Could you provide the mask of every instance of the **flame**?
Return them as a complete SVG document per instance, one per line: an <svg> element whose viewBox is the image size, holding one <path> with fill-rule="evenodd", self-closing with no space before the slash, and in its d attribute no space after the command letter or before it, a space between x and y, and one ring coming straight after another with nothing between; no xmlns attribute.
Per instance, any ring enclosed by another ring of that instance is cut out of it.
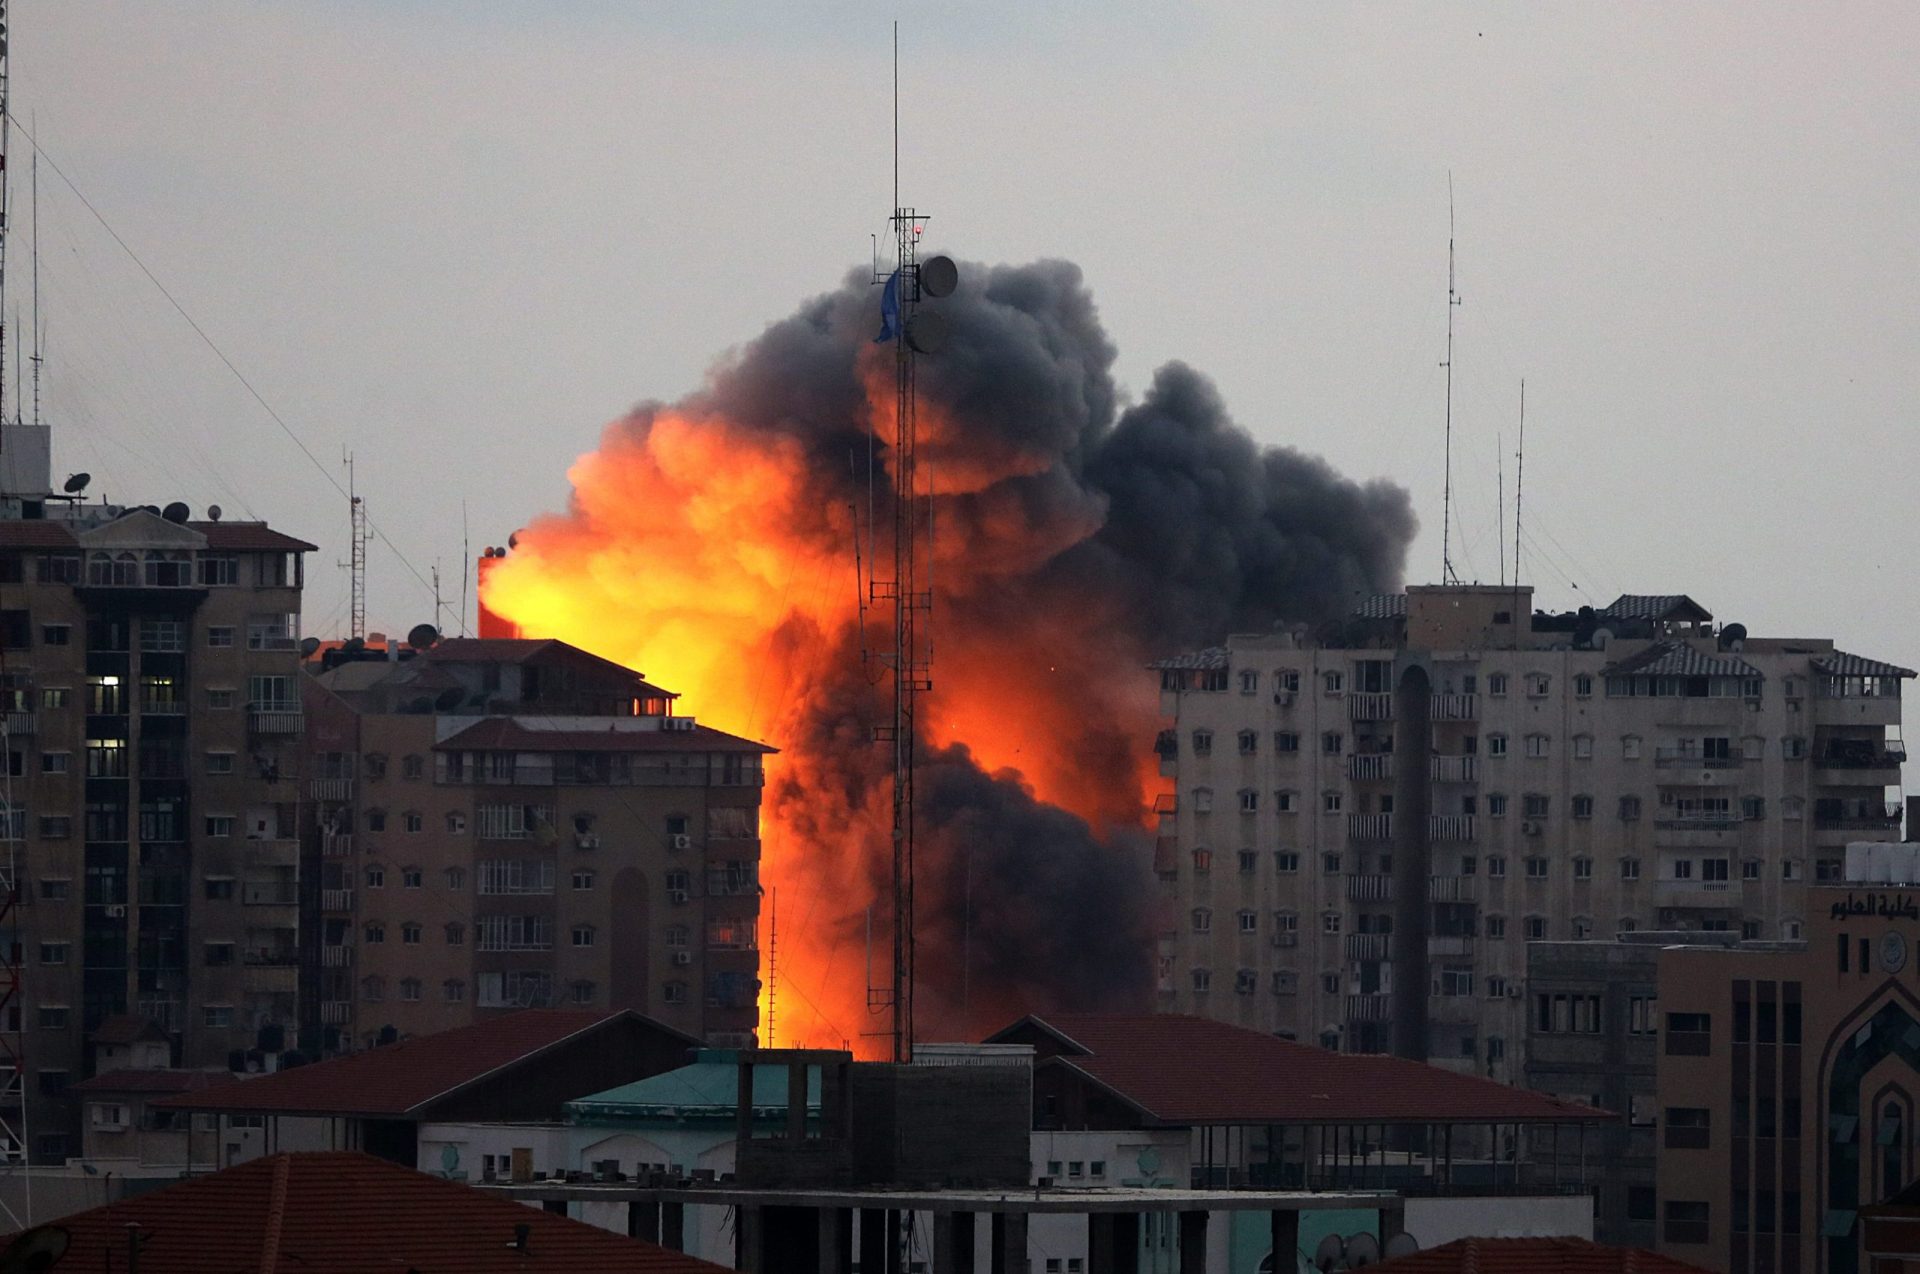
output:
<svg viewBox="0 0 1920 1274"><path fill-rule="evenodd" d="M787 1046L847 1047L875 1056L888 1020L867 1007L866 919L872 906L875 982L889 965L885 904L874 896L886 873L891 813L882 756L868 734L887 693L883 668L870 663L865 680L849 676L863 645L852 549L866 515L845 474L822 475L795 438L688 408L650 410L608 426L599 448L572 466L573 507L567 515L540 518L519 533L516 551L486 574L483 603L530 635L554 636L627 665L683 695L682 706L709 725L780 747L769 763L762 813L762 880L779 894L777 1039L769 1041L763 992L761 1040ZM1011 624L990 618L996 582L1027 572L1099 527L1097 509L1078 522L1038 524L1002 486L1005 478L1042 471L1049 459L1011 447L984 453L935 409L919 415L929 492L937 515L934 689L922 715L931 746L965 745L980 764L1102 829L1143 825L1156 774L1146 748L1156 711L1149 677L1112 678L1114 667L1138 669L1142 659L1100 597L1064 598L1059 606ZM892 382L881 359L863 365L867 419L857 425L884 439L893 430ZM852 683L862 701L838 701ZM870 624L869 645L887 630Z"/></svg>

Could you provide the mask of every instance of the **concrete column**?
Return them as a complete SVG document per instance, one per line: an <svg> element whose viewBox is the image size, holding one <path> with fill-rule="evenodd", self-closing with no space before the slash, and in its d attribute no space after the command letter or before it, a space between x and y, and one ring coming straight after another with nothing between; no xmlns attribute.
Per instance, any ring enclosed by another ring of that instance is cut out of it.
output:
<svg viewBox="0 0 1920 1274"><path fill-rule="evenodd" d="M1139 1218L1137 1213L1089 1213L1088 1269L1106 1274L1138 1274L1139 1240Z"/></svg>
<svg viewBox="0 0 1920 1274"><path fill-rule="evenodd" d="M976 1215L971 1212L942 1212L934 1215L932 1268L935 1274L973 1274L975 1257Z"/></svg>
<svg viewBox="0 0 1920 1274"><path fill-rule="evenodd" d="M759 1206L742 1204L736 1208L735 1235L736 1251L734 1269L759 1274L763 1267L764 1230L765 1219Z"/></svg>
<svg viewBox="0 0 1920 1274"><path fill-rule="evenodd" d="M1087 1218L1087 1268L1091 1271L1112 1271L1115 1257L1114 1213L1088 1213Z"/></svg>
<svg viewBox="0 0 1920 1274"><path fill-rule="evenodd" d="M1027 1274L1028 1248L1028 1216L1024 1213L993 1212L991 1216L991 1244L990 1267L991 1274Z"/></svg>
<svg viewBox="0 0 1920 1274"><path fill-rule="evenodd" d="M1277 1271L1289 1271L1297 1267L1299 1244L1299 1214L1297 1210L1288 1209L1271 1211L1271 1240L1274 1258L1272 1267Z"/></svg>
<svg viewBox="0 0 1920 1274"><path fill-rule="evenodd" d="M818 1212L818 1268L821 1274L852 1274L852 1256L853 1210L848 1208L823 1209Z"/></svg>
<svg viewBox="0 0 1920 1274"><path fill-rule="evenodd" d="M806 1140L807 1093L808 1085L808 1065L802 1061L793 1061L788 1066L786 1137L787 1141L798 1143Z"/></svg>
<svg viewBox="0 0 1920 1274"><path fill-rule="evenodd" d="M1179 1274L1206 1274L1209 1216L1206 1211L1186 1211L1179 1214ZM1280 1274L1292 1274L1283 1267L1276 1267Z"/></svg>
<svg viewBox="0 0 1920 1274"><path fill-rule="evenodd" d="M1392 954L1391 1047L1394 1055L1426 1063L1429 1056L1428 998L1430 993L1427 940L1431 925L1431 905L1429 900L1431 785L1429 774L1432 743L1430 680L1426 669L1414 665L1403 670L1394 697L1394 803L1390 844L1393 850L1394 928L1389 946Z"/></svg>

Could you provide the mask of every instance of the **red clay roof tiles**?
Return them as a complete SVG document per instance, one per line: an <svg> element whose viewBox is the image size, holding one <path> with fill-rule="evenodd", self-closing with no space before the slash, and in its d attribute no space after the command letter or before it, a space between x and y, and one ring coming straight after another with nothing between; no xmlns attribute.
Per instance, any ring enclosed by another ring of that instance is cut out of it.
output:
<svg viewBox="0 0 1920 1274"><path fill-rule="evenodd" d="M1553 1238L1465 1238L1424 1251L1386 1261L1371 1267L1385 1274L1706 1274L1705 1268L1641 1249L1603 1246L1574 1236Z"/></svg>
<svg viewBox="0 0 1920 1274"><path fill-rule="evenodd" d="M507 750L541 752L581 751L650 753L669 752L723 752L774 753L773 747L701 725L689 730L563 730L529 729L510 718L490 717L434 745L436 750L453 751Z"/></svg>
<svg viewBox="0 0 1920 1274"><path fill-rule="evenodd" d="M1294 1123L1582 1122L1614 1118L1606 1112L1543 1094L1405 1059L1379 1055L1337 1053L1220 1022L1187 1015L1046 1015L1026 1018L993 1038L1030 1037L1036 1028L1059 1042L1056 1048L1041 1047L1041 1058L1057 1052L1057 1064L1073 1067L1159 1123L1168 1125Z"/></svg>
<svg viewBox="0 0 1920 1274"><path fill-rule="evenodd" d="M72 1241L59 1267L90 1271L123 1268L130 1226L138 1226L140 1274L356 1274L376 1270L493 1274L589 1271L608 1274L714 1274L723 1267L363 1154L332 1152L275 1155L56 1221ZM515 1227L527 1226L524 1250L515 1246Z"/></svg>

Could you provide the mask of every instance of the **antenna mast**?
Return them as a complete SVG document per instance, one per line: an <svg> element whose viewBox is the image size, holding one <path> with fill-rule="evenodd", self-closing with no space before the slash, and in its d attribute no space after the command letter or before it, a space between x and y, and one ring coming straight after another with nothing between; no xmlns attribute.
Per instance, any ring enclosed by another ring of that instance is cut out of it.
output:
<svg viewBox="0 0 1920 1274"><path fill-rule="evenodd" d="M1442 365L1446 372L1444 485L1443 490L1443 584L1455 584L1459 582L1451 562L1450 549L1451 461L1451 426L1454 326L1454 310L1461 304L1455 286L1454 207L1451 171L1449 174L1449 215L1447 333L1446 358Z"/></svg>
<svg viewBox="0 0 1920 1274"><path fill-rule="evenodd" d="M366 635L366 566L369 535L364 500L357 495L354 483L354 464L352 454L348 453L345 458L349 481L348 488L350 507L351 552L350 571L350 637L364 639ZM438 619L438 597L436 584L436 623Z"/></svg>
<svg viewBox="0 0 1920 1274"><path fill-rule="evenodd" d="M41 402L42 338L39 310L37 161L38 151L32 153L30 172L32 240L31 244L32 284L30 317L33 335L31 360L32 368L32 422L36 427L42 424ZM5 39L4 28L0 25L0 41Z"/></svg>
<svg viewBox="0 0 1920 1274"><path fill-rule="evenodd" d="M1515 590L1515 601L1517 609L1521 579L1520 563L1521 541L1521 512L1524 472L1525 381L1523 377L1520 382L1519 411L1519 426L1514 527L1514 565L1513 582ZM1515 629L1516 639L1519 629L1517 620Z"/></svg>

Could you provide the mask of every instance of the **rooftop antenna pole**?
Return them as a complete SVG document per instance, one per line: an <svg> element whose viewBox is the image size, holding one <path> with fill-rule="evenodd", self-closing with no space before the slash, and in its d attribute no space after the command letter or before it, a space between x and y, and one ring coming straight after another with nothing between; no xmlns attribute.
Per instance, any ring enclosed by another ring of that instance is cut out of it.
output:
<svg viewBox="0 0 1920 1274"><path fill-rule="evenodd" d="M1446 358L1443 364L1446 374L1445 445L1443 499L1443 584L1456 584L1458 580L1451 563L1450 548L1451 462L1451 423L1454 331L1454 310L1461 304L1455 286L1454 210L1452 175L1449 170L1449 217L1447 337Z"/></svg>
<svg viewBox="0 0 1920 1274"><path fill-rule="evenodd" d="M1520 382L1519 425L1515 506L1514 561L1513 579L1515 591L1515 609L1518 609L1519 592L1521 580L1520 558L1521 546L1521 512L1524 472L1525 381L1523 377ZM1515 630L1516 638L1520 630L1517 616Z"/></svg>
<svg viewBox="0 0 1920 1274"><path fill-rule="evenodd" d="M39 154L36 149L32 155L30 169L32 244L32 295L30 316L34 335L31 358L32 370L32 423L36 426L42 425L41 400L41 372L43 356L39 309L37 163ZM0 39L4 39L4 32L0 30Z"/></svg>
<svg viewBox="0 0 1920 1274"><path fill-rule="evenodd" d="M468 635L467 613L468 609L468 586L472 563L468 530L466 502L462 500L462 562L461 599L459 620L461 633L463 637Z"/></svg>
<svg viewBox="0 0 1920 1274"><path fill-rule="evenodd" d="M368 523L363 499L357 495L354 482L354 463L352 454L348 451L343 458L348 474L348 491L350 507L351 554L350 605L350 637L364 639L366 635L366 568L368 541Z"/></svg>
<svg viewBox="0 0 1920 1274"><path fill-rule="evenodd" d="M1497 432L1496 437L1496 463L1497 507L1496 530L1500 553L1500 583L1503 588L1506 582L1506 560L1504 534L1504 475L1503 436Z"/></svg>
<svg viewBox="0 0 1920 1274"><path fill-rule="evenodd" d="M777 1015L778 968L777 961L777 936L778 930L777 885L769 890L771 915L768 949L768 987L767 1036L764 1047L771 1049L775 1047Z"/></svg>

